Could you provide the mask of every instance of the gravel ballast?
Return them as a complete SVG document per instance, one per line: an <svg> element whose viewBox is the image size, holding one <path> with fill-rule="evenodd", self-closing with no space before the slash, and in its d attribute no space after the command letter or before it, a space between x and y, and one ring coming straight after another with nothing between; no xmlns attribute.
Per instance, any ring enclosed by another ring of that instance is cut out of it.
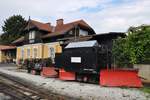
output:
<svg viewBox="0 0 150 100"><path fill-rule="evenodd" d="M19 71L15 69L17 67L0 67L0 72L2 72L10 75L16 77L20 78L27 81L31 82L36 85L38 86L42 86L42 87L51 91L55 93L57 93L63 95L67 95L67 96L79 98L87 100L150 100L149 95L144 93L138 89L132 88L125 88L107 87L102 87L97 84L91 84L75 82L66 81L62 81L58 79L54 78L45 78L41 76L33 75L29 74L24 71Z"/></svg>

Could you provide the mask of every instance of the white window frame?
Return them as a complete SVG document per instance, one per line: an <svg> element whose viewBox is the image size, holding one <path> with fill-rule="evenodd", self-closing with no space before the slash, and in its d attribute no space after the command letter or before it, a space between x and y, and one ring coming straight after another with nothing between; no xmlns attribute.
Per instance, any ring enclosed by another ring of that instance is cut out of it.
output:
<svg viewBox="0 0 150 100"><path fill-rule="evenodd" d="M54 58L55 60L55 48L53 47L49 47L49 56L52 60L52 63L55 63Z"/></svg>
<svg viewBox="0 0 150 100"><path fill-rule="evenodd" d="M35 31L31 31L29 34L29 40L35 39Z"/></svg>
<svg viewBox="0 0 150 100"><path fill-rule="evenodd" d="M73 35L73 31L71 29L69 32L69 35Z"/></svg>
<svg viewBox="0 0 150 100"><path fill-rule="evenodd" d="M87 36L88 35L88 31L80 29L79 30L79 35L82 36Z"/></svg>
<svg viewBox="0 0 150 100"><path fill-rule="evenodd" d="M21 58L24 58L24 48L21 48Z"/></svg>
<svg viewBox="0 0 150 100"><path fill-rule="evenodd" d="M27 58L30 58L31 53L31 49L29 48L27 48Z"/></svg>
<svg viewBox="0 0 150 100"><path fill-rule="evenodd" d="M49 55L51 58L55 58L55 51L54 47L49 47Z"/></svg>

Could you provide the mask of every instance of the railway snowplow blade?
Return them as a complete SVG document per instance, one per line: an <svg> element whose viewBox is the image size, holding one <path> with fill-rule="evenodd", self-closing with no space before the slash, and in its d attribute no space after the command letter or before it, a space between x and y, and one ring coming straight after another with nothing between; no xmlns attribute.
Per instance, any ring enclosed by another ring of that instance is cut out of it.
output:
<svg viewBox="0 0 150 100"><path fill-rule="evenodd" d="M67 72L63 69L60 69L59 72L59 79L64 80L68 80L69 81L70 80L71 81L75 80L75 73L73 72Z"/></svg>
<svg viewBox="0 0 150 100"><path fill-rule="evenodd" d="M138 73L137 71L125 70L101 70L100 75L100 85L104 86L117 87L134 87L139 88L143 86L141 81L139 77L138 78Z"/></svg>

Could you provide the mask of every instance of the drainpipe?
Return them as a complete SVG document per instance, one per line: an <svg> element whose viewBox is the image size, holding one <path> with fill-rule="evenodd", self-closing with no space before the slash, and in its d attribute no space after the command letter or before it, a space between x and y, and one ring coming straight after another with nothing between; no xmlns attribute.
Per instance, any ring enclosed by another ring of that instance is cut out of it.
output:
<svg viewBox="0 0 150 100"><path fill-rule="evenodd" d="M77 25L75 25L75 42L77 39Z"/></svg>

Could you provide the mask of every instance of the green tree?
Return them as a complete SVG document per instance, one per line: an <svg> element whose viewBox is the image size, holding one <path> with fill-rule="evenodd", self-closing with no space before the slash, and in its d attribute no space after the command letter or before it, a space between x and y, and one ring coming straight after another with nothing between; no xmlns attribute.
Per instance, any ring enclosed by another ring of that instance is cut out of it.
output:
<svg viewBox="0 0 150 100"><path fill-rule="evenodd" d="M114 56L116 60L115 60L116 62L115 63L120 66L120 65L125 66L127 66L131 64L146 63L150 63L150 26L146 25L141 25L143 26L135 27L131 27L129 28L127 34L129 35L126 38L120 39L115 40L113 47L113 56Z"/></svg>
<svg viewBox="0 0 150 100"><path fill-rule="evenodd" d="M127 49L126 40L127 42L126 38L119 38L113 41L113 49L112 50L113 54L114 62L118 67L122 67L122 66L126 67L132 64L130 62L130 57L128 52L129 51L125 49Z"/></svg>
<svg viewBox="0 0 150 100"><path fill-rule="evenodd" d="M0 37L0 42L4 44L9 44L13 41L20 37L20 36L24 35L22 31L24 28L27 22L26 21L21 15L14 15L10 17L4 21L4 25L2 27L3 32L4 32Z"/></svg>

